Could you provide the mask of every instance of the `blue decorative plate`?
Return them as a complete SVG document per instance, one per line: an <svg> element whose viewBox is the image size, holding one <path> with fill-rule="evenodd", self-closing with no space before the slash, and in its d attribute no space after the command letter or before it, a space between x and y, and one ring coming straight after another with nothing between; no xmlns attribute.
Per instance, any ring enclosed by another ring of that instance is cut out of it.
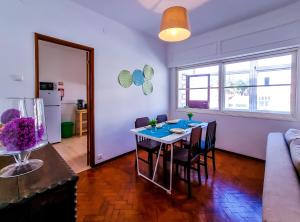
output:
<svg viewBox="0 0 300 222"><path fill-rule="evenodd" d="M138 86L143 85L144 81L144 75L142 71L138 69L134 70L134 71L132 75L132 78L135 85Z"/></svg>

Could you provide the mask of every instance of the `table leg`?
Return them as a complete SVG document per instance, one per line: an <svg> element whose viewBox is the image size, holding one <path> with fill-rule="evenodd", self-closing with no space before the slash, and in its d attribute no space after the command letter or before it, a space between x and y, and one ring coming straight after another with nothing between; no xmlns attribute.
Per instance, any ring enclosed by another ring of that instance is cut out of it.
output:
<svg viewBox="0 0 300 222"><path fill-rule="evenodd" d="M173 174L172 176L173 166L173 144L169 145L171 146L171 150L170 163L170 186L168 191L167 191L170 195L172 191L172 180L173 176L172 178Z"/></svg>
<svg viewBox="0 0 300 222"><path fill-rule="evenodd" d="M136 146L136 163L138 175L140 176L139 166L139 162L138 159L139 161L138 154L138 150Z"/></svg>
<svg viewBox="0 0 300 222"><path fill-rule="evenodd" d="M138 155L138 151L136 147L136 154L137 168L138 176L140 176L156 185L161 188L165 190L168 194L171 194L172 183L172 179L171 177L170 185L170 189L168 189L154 181L156 173L157 173L157 168L159 161L161 151L163 144L161 144L160 147L157 160L156 160L154 173L152 178L151 179L146 176L140 172L139 167ZM172 153L171 162L171 166L172 166L173 160L173 145L171 145L171 155ZM171 168L171 176L172 174L172 167Z"/></svg>
<svg viewBox="0 0 300 222"><path fill-rule="evenodd" d="M163 144L161 142L160 146L157 159L156 161L155 168L152 179L154 181L157 169L158 163L159 163L159 159L162 147Z"/></svg>

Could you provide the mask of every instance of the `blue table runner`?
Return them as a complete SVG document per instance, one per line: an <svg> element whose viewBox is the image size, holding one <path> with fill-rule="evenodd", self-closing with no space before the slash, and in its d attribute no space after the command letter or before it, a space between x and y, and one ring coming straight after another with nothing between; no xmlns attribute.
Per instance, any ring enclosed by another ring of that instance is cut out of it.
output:
<svg viewBox="0 0 300 222"><path fill-rule="evenodd" d="M199 124L203 123L201 121L189 120L179 120L178 123L172 124L170 124L166 123L162 128L150 129L146 129L139 131L139 133L154 137L159 138L160 138L171 135L173 133L169 131L171 130L169 129L178 128L186 129L190 128L188 125L188 124L193 123Z"/></svg>

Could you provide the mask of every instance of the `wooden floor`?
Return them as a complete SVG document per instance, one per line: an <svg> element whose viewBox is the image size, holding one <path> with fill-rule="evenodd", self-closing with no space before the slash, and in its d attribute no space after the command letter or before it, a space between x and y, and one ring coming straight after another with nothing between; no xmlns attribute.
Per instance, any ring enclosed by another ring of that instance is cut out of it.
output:
<svg viewBox="0 0 300 222"><path fill-rule="evenodd" d="M252 159L244 158L236 155L218 151L217 154L217 171L213 174L211 165L209 165L209 179L205 181L203 168L202 171L202 185L198 185L196 172L193 176L193 199L187 199L186 194L186 184L175 177L174 188L175 192L171 196L159 188L140 177L136 176L134 165L134 153L100 166L97 168L85 171L79 174L78 190L77 194L78 202L78 209L77 214L79 222L107 221L130 222L137 221L146 222L150 221L165 222L181 222L204 221L210 222L217 221L235 221L240 222L247 221L252 222L261 221L262 207L262 195L264 168L264 162Z"/></svg>
<svg viewBox="0 0 300 222"><path fill-rule="evenodd" d="M80 136L82 137L76 136L72 136L74 137L62 139L62 142L60 143L53 144L54 147L57 151L68 164L72 169L73 171L77 173L81 172L90 168L87 164L87 137L85 136Z"/></svg>

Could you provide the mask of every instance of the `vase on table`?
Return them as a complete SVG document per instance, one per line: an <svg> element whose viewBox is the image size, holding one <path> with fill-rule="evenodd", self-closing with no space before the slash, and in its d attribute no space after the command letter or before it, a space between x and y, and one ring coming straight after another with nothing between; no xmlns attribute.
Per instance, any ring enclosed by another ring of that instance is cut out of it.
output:
<svg viewBox="0 0 300 222"><path fill-rule="evenodd" d="M153 132L157 131L156 125L152 125L151 128L152 133Z"/></svg>
<svg viewBox="0 0 300 222"><path fill-rule="evenodd" d="M149 125L151 126L151 132L154 132L158 129L156 128L157 120L156 119L152 119L149 121Z"/></svg>
<svg viewBox="0 0 300 222"><path fill-rule="evenodd" d="M191 121L193 116L193 112L192 114L191 112L187 114L189 122L190 121Z"/></svg>
<svg viewBox="0 0 300 222"><path fill-rule="evenodd" d="M0 100L0 156L12 156L15 162L12 164L7 166L0 170L0 178L20 176L38 169L43 165L43 161L36 159L30 159L31 152L41 148L48 144L45 121L43 100L38 98L11 98L11 99Z"/></svg>

